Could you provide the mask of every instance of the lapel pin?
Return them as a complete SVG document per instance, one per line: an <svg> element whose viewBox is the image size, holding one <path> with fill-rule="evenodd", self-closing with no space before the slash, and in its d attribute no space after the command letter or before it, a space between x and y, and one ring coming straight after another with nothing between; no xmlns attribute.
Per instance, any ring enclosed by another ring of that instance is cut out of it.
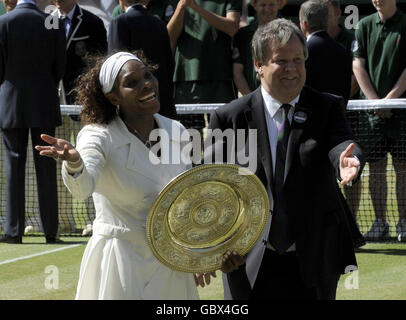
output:
<svg viewBox="0 0 406 320"><path fill-rule="evenodd" d="M294 121L301 124L305 122L306 122L307 118L307 114L305 112L301 111L296 111L293 116Z"/></svg>

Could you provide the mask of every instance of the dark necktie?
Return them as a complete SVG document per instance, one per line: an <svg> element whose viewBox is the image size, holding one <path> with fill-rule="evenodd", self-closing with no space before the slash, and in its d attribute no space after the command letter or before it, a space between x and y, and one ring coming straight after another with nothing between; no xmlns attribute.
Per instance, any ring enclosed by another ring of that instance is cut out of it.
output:
<svg viewBox="0 0 406 320"><path fill-rule="evenodd" d="M60 18L62 22L65 33L66 38L68 38L68 32L69 34L68 26L70 21L69 17L68 17L64 15L63 14Z"/></svg>
<svg viewBox="0 0 406 320"><path fill-rule="evenodd" d="M278 131L277 144L275 159L276 158L274 179L275 201L274 212L272 217L271 228L269 236L269 241L276 251L281 254L285 252L293 243L292 233L289 226L289 219L287 209L287 200L283 186L284 184L284 178L287 149L290 131L290 125L288 115L291 105L287 104L283 104L281 107L283 111L282 116L282 122Z"/></svg>

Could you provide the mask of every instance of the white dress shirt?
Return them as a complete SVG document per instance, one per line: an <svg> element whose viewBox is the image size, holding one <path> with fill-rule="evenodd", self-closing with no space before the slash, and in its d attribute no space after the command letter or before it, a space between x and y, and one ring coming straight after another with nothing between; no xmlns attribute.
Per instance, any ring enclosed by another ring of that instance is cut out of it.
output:
<svg viewBox="0 0 406 320"><path fill-rule="evenodd" d="M272 158L272 164L273 172L275 172L276 155L277 141L278 131L282 123L283 119L283 109L280 108L283 103L282 103L275 99L261 86L261 90L262 96L264 100L265 108L266 121ZM288 115L288 119L291 124L294 111L295 105L299 100L300 94L288 104L292 105L289 111Z"/></svg>
<svg viewBox="0 0 406 320"><path fill-rule="evenodd" d="M272 162L273 174L275 171L276 155L277 143L278 131L281 125L283 120L283 115L281 114L285 111L280 107L284 104L275 99L261 86L261 91L265 106L266 123L267 125ZM300 94L296 98L288 103L292 106L288 113L288 120L290 124L292 122L292 118L294 113L295 105L299 100ZM295 251L297 249L294 242L287 250L287 252ZM267 242L266 247L274 251L276 250Z"/></svg>

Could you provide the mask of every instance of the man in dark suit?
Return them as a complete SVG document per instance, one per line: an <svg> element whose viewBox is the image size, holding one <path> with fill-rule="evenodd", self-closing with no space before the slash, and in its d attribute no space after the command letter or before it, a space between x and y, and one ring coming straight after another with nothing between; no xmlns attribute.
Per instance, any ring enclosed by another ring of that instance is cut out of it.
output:
<svg viewBox="0 0 406 320"><path fill-rule="evenodd" d="M107 36L103 21L98 17L92 13L82 8L73 0L56 0L55 3L57 10L54 14L58 16L62 21L67 41L66 48L67 55L66 60L66 67L63 79L60 88L60 99L61 103L71 105L75 104L75 99L76 95L73 89L75 88L75 82L79 75L85 72L87 66L86 59L87 55L105 55L107 51ZM58 175L59 185L63 187L59 191L60 196L59 199L60 232L71 233L76 232L75 220L73 214L71 199L71 195L65 187L60 176ZM80 128L80 124L73 122L79 120L77 116L64 116L62 120L64 124L56 135L70 142L72 137L76 138ZM85 200L87 215L86 227L83 231L83 235L89 235L92 231L92 222L95 212L92 197ZM60 164L58 164L58 171L60 171Z"/></svg>
<svg viewBox="0 0 406 320"><path fill-rule="evenodd" d="M159 91L161 107L159 114L173 119L177 119L174 101L173 76L174 62L168 33L165 23L157 19L148 13L145 7L149 0L120 0L120 4L125 12L112 20L110 24L109 30L108 49L109 53L122 50L131 51L142 49L147 59L158 66L155 75L159 82Z"/></svg>
<svg viewBox="0 0 406 320"><path fill-rule="evenodd" d="M86 63L85 56L95 54L106 54L107 50L107 37L105 28L102 20L90 12L82 8L73 0L56 0L57 14L62 20L64 27L67 41L66 48L67 53L65 73L63 79L63 86L65 94L66 104L74 104L74 100L75 96L72 90L75 86L75 81L79 75L85 71Z"/></svg>
<svg viewBox="0 0 406 320"><path fill-rule="evenodd" d="M255 172L266 188L270 202L271 217L261 237L245 258L245 263L239 266L238 255L231 255L223 265L224 295L226 299L334 299L340 274L356 266L355 254L345 209L336 186L337 179L346 184L358 178L363 161L362 152L356 143L343 113L343 102L341 98L309 88L304 86L306 76L305 61L307 54L306 42L301 32L293 22L283 19L277 19L259 28L252 39L253 57L262 85L255 91L216 110L211 116L210 129L232 129L237 133L237 129L248 130L257 130L257 158L250 159L256 163L248 167L256 167ZM250 154L248 138L242 150L235 150L236 154Z"/></svg>
<svg viewBox="0 0 406 320"><path fill-rule="evenodd" d="M65 67L65 39L61 33L61 29L47 28L45 23L46 15L38 9L32 0L24 0L19 2L14 10L0 18L0 124L5 152L5 159L7 183L6 222L4 227L5 235L0 241L11 243L21 243L24 231L25 215L25 167L29 130L31 130L31 137L33 146L40 144L40 133L46 133L51 135L55 133L55 127L61 125L61 118L57 88ZM37 151L33 151L37 178L39 208L43 229L48 243L54 243L58 241L56 237L58 228L58 211L56 177L56 162L52 159L44 159Z"/></svg>
<svg viewBox="0 0 406 320"><path fill-rule="evenodd" d="M344 109L351 95L352 70L352 56L343 46L336 41L327 33L329 12L329 3L325 0L311 0L302 3L299 13L300 26L307 39L308 56L305 65L307 71L306 84L307 85L321 92L326 92L343 97L345 102ZM352 232L356 248L366 244L357 225L354 222ZM347 219L355 219L354 213L349 210L346 212L350 213ZM360 192L360 183L356 183L354 192ZM349 187L345 186L346 193L350 194ZM354 202L351 196L351 204ZM353 198L360 198L356 196Z"/></svg>
<svg viewBox="0 0 406 320"><path fill-rule="evenodd" d="M328 14L329 10L328 3L322 0L313 0L304 2L301 6L299 13L300 26L307 39L308 54L309 54L306 64L307 75L306 80L307 85L322 92L326 92L337 95L342 96L346 102L350 99L351 87L352 58L345 48L330 37L327 31L328 27Z"/></svg>

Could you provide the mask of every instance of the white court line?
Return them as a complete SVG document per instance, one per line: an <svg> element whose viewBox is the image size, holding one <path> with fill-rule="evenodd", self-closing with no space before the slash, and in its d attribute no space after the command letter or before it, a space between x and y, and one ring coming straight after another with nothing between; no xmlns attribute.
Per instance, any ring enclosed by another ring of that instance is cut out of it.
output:
<svg viewBox="0 0 406 320"><path fill-rule="evenodd" d="M81 243L79 244L71 245L55 249L42 252L25 256L12 259L3 261L0 262L0 265L2 265L18 261L28 259L35 257L52 253L61 251L72 248L77 247L83 245L83 243Z"/></svg>

